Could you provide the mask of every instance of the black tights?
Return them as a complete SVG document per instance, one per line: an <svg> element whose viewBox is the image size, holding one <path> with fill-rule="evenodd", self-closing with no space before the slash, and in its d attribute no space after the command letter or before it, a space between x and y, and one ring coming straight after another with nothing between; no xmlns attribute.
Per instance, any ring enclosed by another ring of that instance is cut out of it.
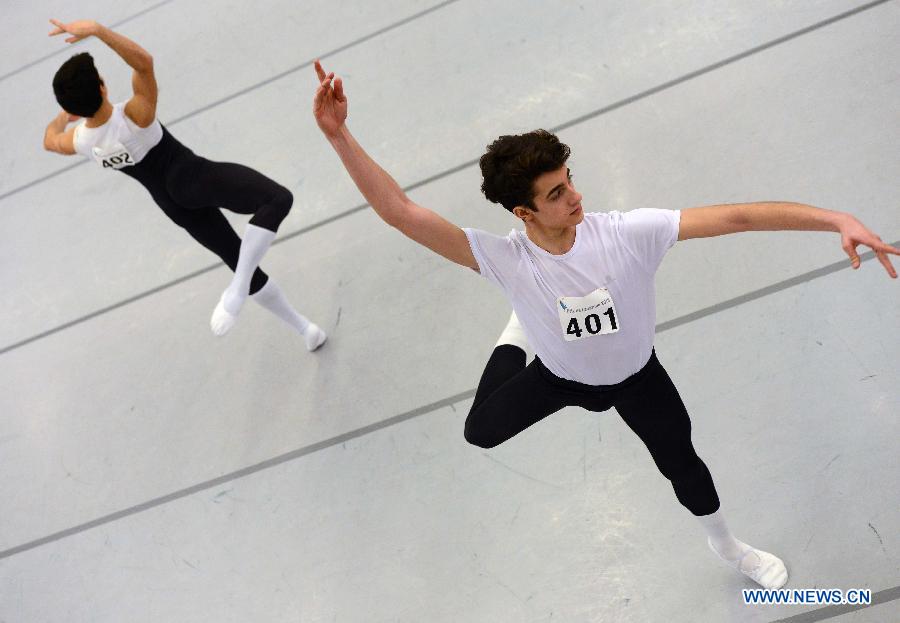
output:
<svg viewBox="0 0 900 623"><path fill-rule="evenodd" d="M186 230L195 240L218 256L234 271L238 262L241 240L219 208L242 214L253 214L249 223L275 232L290 210L294 198L287 189L253 169L239 164L212 161L196 155L181 144L164 128L164 139L152 149L144 161L121 171L139 180L146 187L163 211L173 222ZM257 267L252 277L249 293L253 294L264 286L269 277Z"/></svg>
<svg viewBox="0 0 900 623"><path fill-rule="evenodd" d="M691 442L691 423L684 405L674 385L654 353L644 368L619 384L607 386L592 386L555 377L537 358L526 367L524 350L512 345L501 345L495 349L484 371L465 425L465 438L472 444L486 448L499 445L535 423L566 406L578 406L598 413L614 407L625 422L640 438L648 449L658 469L672 483L677 500L695 515L708 515L719 509L719 501L712 478L706 466L696 453Z"/></svg>

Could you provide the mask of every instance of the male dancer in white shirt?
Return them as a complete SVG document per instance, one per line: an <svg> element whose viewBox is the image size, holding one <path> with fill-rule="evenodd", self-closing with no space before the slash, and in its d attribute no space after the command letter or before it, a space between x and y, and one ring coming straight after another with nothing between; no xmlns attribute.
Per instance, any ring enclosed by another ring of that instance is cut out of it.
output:
<svg viewBox="0 0 900 623"><path fill-rule="evenodd" d="M788 573L780 558L735 539L725 523L711 475L690 441L690 419L676 389L653 350L655 310L653 276L668 248L677 241L754 230L838 231L855 270L861 264L855 248L861 243L872 248L892 279L897 276L887 254L899 254L851 215L794 203L772 202L712 206L679 210L638 209L627 213L585 213L566 164L570 149L544 130L496 139L481 159L484 195L523 221L526 230L500 237L475 229L462 229L409 199L395 181L368 156L346 127L347 103L341 79L315 65L319 83L313 106L316 121L365 198L387 224L451 261L474 270L502 289L514 311L483 373L465 425L466 440L483 448L494 447L561 408L575 405L597 412L614 407L629 427L643 440L662 474L671 481L678 501L696 516L708 533L708 545L721 559L767 589L783 587ZM525 349L530 343L537 355L527 367Z"/></svg>

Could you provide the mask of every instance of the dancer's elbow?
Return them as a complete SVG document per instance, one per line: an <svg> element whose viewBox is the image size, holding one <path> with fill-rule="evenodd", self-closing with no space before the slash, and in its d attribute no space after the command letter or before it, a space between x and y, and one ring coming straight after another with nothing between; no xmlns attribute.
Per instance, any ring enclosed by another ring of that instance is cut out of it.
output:
<svg viewBox="0 0 900 623"><path fill-rule="evenodd" d="M411 203L405 195L399 198L393 199L385 203L384 207L378 211L383 221L388 225L404 233L404 228L409 222L409 216L411 212Z"/></svg>

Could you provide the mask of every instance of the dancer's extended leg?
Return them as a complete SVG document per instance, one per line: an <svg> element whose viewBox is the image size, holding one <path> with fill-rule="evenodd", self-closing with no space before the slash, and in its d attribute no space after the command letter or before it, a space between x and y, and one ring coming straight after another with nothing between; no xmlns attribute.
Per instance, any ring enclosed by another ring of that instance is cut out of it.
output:
<svg viewBox="0 0 900 623"><path fill-rule="evenodd" d="M168 190L173 199L186 208L202 208L208 206L216 206L239 213L253 215L245 230L232 280L221 296L211 318L211 328L216 335L224 335L235 324L238 315L250 291L250 280L275 237L275 233L291 208L293 197L287 189L255 170L240 164L212 161L196 156L184 159L176 165L176 169L169 177Z"/></svg>
<svg viewBox="0 0 900 623"><path fill-rule="evenodd" d="M465 439L473 444L487 449L500 444L537 422L561 409L566 404L565 398L541 377L536 361L526 367L525 341L517 322L514 313L494 349L481 377L472 406L465 422Z"/></svg>
<svg viewBox="0 0 900 623"><path fill-rule="evenodd" d="M214 253L233 271L237 268L242 245L241 241L227 219L218 208L185 209L167 201L159 201L160 205L172 221L183 228L202 245ZM263 307L281 319L303 336L309 350L314 350L323 344L326 338L325 332L293 308L277 284L257 266L251 274L248 290L253 299Z"/></svg>
<svg viewBox="0 0 900 623"><path fill-rule="evenodd" d="M686 409L676 388L654 353L647 365L640 383L626 390L616 402L615 407L625 422L643 441L661 473L671 482L678 500L696 517L707 531L709 545L721 559L765 588L780 588L787 581L787 572L783 562L772 554L752 547L733 537L722 516L719 499L710 473L704 462L697 456L691 441L691 423Z"/></svg>

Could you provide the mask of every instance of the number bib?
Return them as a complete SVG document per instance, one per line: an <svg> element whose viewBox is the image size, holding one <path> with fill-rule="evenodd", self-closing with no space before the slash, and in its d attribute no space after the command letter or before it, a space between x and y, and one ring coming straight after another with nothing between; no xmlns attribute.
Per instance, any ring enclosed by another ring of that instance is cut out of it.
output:
<svg viewBox="0 0 900 623"><path fill-rule="evenodd" d="M104 150L97 147L93 147L93 156L96 162L104 168L108 168L121 169L127 166L134 166L136 163L128 150L122 144L117 144Z"/></svg>
<svg viewBox="0 0 900 623"><path fill-rule="evenodd" d="M563 336L566 341L573 341L582 339L595 335L600 335L614 333L619 330L619 322L611 295L606 288L600 288L584 297L558 297L557 303L560 322Z"/></svg>

